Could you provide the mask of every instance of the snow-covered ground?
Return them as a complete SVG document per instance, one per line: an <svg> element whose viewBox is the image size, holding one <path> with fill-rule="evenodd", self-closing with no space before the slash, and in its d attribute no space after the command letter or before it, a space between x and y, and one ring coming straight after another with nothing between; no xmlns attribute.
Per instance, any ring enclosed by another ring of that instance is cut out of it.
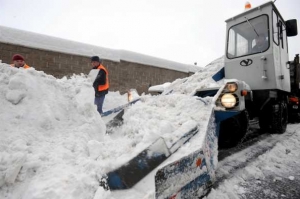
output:
<svg viewBox="0 0 300 199"><path fill-rule="evenodd" d="M212 107L211 104L212 98L208 97L200 100L193 95L196 89L220 86L221 82L215 82L211 79L211 75L218 71L223 65L223 58L220 58L192 76L184 79L178 79L165 88L165 95L154 96L148 95L142 96L140 101L125 111L123 125L115 129L112 134L105 134L106 130L105 121L98 113L93 103L94 94L91 81L87 76L79 75L69 78L57 79L33 68L25 70L12 68L5 64L0 64L0 198L25 199L60 198L88 199L139 198L154 198L154 171L130 190L122 191L106 191L98 185L102 175L126 162L148 146L159 137L163 137L169 146L188 129L198 126L201 130L191 141L182 147L163 164L164 165L202 147L204 134ZM269 137L276 145L269 151L255 159L227 180L211 191L207 198L243 198L258 182L253 183L250 187L246 187L242 184L253 179L261 182L275 171L281 179L286 177L291 181L296 181L298 177L295 173L295 166L299 164L300 125L291 125L288 129L289 134L275 135ZM109 92L104 102L104 110L108 110L117 106L127 103L127 95L121 95L117 92ZM239 157L248 155L242 151Z"/></svg>
<svg viewBox="0 0 300 199"><path fill-rule="evenodd" d="M300 124L289 124L286 133L279 135L269 135L260 140L255 144L235 154L230 156L219 162L217 173L217 179L222 181L216 188L212 189L211 193L205 198L210 199L224 198L225 199L252 198L281 198L298 199L300 196L300 142Z"/></svg>

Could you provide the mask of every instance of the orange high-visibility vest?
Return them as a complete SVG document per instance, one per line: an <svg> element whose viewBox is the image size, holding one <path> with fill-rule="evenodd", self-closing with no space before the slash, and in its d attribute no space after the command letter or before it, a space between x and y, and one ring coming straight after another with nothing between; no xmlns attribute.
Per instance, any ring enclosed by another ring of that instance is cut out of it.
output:
<svg viewBox="0 0 300 199"><path fill-rule="evenodd" d="M27 69L31 67L26 64L24 64L23 68L26 69ZM15 65L13 64L10 65L13 67L15 67Z"/></svg>
<svg viewBox="0 0 300 199"><path fill-rule="evenodd" d="M106 73L106 83L103 85L99 85L98 87L98 91L103 91L108 89L109 87L108 70L107 72L106 68L101 64L100 64L97 69L101 70L102 68Z"/></svg>

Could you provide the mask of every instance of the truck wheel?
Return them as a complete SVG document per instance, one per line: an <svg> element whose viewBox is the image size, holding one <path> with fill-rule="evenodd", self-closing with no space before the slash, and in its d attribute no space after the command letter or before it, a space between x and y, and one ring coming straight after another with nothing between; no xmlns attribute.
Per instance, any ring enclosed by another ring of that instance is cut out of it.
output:
<svg viewBox="0 0 300 199"><path fill-rule="evenodd" d="M278 104L273 105L272 109L272 122L271 133L279 134L283 134L286 130L288 121L288 116L287 105L285 101L282 101Z"/></svg>
<svg viewBox="0 0 300 199"><path fill-rule="evenodd" d="M249 128L249 119L248 112L245 110L239 114L231 118L225 120L221 122L220 127L218 144L219 148L228 148L236 146L244 137L246 134Z"/></svg>

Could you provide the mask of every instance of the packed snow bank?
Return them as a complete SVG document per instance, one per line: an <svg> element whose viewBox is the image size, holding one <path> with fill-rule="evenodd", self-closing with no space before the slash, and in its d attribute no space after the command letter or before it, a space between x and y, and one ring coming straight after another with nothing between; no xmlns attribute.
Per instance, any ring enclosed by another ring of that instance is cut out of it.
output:
<svg viewBox="0 0 300 199"><path fill-rule="evenodd" d="M5 64L0 64L0 145L0 198L92 198L98 186L94 165L89 153L87 145L90 140L102 141L105 130L105 126L93 103L93 89L89 80L82 76L75 76L70 79L65 78L58 80L53 77L37 71L32 68L28 69L17 69Z"/></svg>
<svg viewBox="0 0 300 199"><path fill-rule="evenodd" d="M170 86L172 84L169 82L167 82L161 85L157 85L149 87L148 91L151 92L161 92L162 93L165 89L166 88Z"/></svg>
<svg viewBox="0 0 300 199"><path fill-rule="evenodd" d="M143 96L141 100L127 110L123 116L124 122L122 126L116 127L111 135L112 142L107 142L104 144L114 148L114 153L110 154L109 159L105 158L101 159L102 163L106 162L105 164L108 169L108 171L121 165L129 160L154 142L160 137L163 137L168 147L171 147L171 145L192 128L198 125L202 132L205 132L208 120L207 114L210 115L212 107L197 99L197 97L180 94L176 94L172 95ZM204 137L203 133L201 137L202 140L197 140L197 147L201 147ZM207 104L210 104L212 98L206 98ZM109 155L105 155L106 158Z"/></svg>
<svg viewBox="0 0 300 199"><path fill-rule="evenodd" d="M109 91L108 96L107 94L104 101L103 108L104 112L115 108L119 105L122 105L128 103L128 94L126 93L122 95L121 95L119 91L113 92Z"/></svg>
<svg viewBox="0 0 300 199"><path fill-rule="evenodd" d="M112 134L104 135L106 130L102 119L93 104L94 94L91 80L83 76L74 76L70 78L57 79L42 72L37 71L32 68L26 70L13 68L5 64L0 65L0 119L0 198L72 198L76 199L89 198L154 198L154 172L131 190L123 192L105 192L99 185L99 180L103 174L122 165L151 144L159 137L163 137L169 148L184 132L196 125L201 129L197 135L174 154L164 164L173 161L198 149L202 146L205 136L207 125L211 109L212 98L208 97L200 100L191 93L195 90L190 85L203 87L215 84L209 75L214 73L223 66L220 61L203 71L183 80L176 80L170 87L174 91L171 95L149 96L151 95L142 96L141 100L127 109L124 115L124 124L114 130ZM127 102L127 95L121 95L117 92L109 92L105 99L104 106L105 111Z"/></svg>
<svg viewBox="0 0 300 199"><path fill-rule="evenodd" d="M211 64L211 68L205 68L202 72L197 73L188 78L183 79L179 79L173 82L168 88L171 92L165 92L161 95L155 96L143 96L141 100L127 110L123 117L124 121L123 125L114 129L115 131L110 135L112 142L108 143L106 148L111 147L115 149L113 154L108 159L107 156L101 158L101 161L108 172L127 162L141 151L147 147L160 137L164 139L169 149L177 140L197 124L199 131L189 142L184 145L174 154L165 161L145 178L143 179L129 191L115 191L106 195L105 198L154 198L155 191L154 182L154 177L158 168L166 165L204 147L206 135L210 117L212 113L213 101L213 97L199 98L193 95L197 88L206 88L220 86L223 82L216 82L210 77L224 66L222 57ZM211 152L213 164L217 165L217 150L215 147ZM194 88L190 87L190 83Z"/></svg>
<svg viewBox="0 0 300 199"><path fill-rule="evenodd" d="M192 76L176 80L171 83L167 83L160 85L156 85L149 88L149 92L154 91L163 92L163 94L178 93L190 95L194 95L196 92L196 90L207 88L219 87L224 84L224 80L221 80L217 82L216 81L212 79L212 76L218 72L218 71L224 67L224 58L223 56L208 64L206 67L202 68L194 74Z"/></svg>
<svg viewBox="0 0 300 199"><path fill-rule="evenodd" d="M109 171L120 166L129 160L151 144L160 137L164 138L168 147L169 147L194 126L199 126L200 132L187 144L188 148L182 147L182 149L170 158L166 163L173 161L173 159L182 157L202 147L209 118L213 108L212 103L213 98L209 97L199 100L199 98L194 96L196 89L215 87L222 85L224 81L215 82L211 77L224 66L224 57L221 57L210 64L202 70L189 77L176 80L170 84L164 84L166 89L162 95L154 96L149 95L143 96L140 101L126 111L123 117L124 122L122 126L114 129L114 133L110 136L112 140L102 144L104 149L110 146L114 147L114 152L109 155L102 153L98 156L105 155L101 161ZM110 157L109 159L105 157Z"/></svg>

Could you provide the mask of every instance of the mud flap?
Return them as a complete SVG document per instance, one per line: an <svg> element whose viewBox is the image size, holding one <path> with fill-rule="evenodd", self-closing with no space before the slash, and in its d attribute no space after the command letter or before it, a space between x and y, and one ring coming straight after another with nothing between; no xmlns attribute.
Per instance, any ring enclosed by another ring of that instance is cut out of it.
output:
<svg viewBox="0 0 300 199"><path fill-rule="evenodd" d="M184 134L181 138L174 142L170 148L168 148L163 138L160 138L151 145L136 156L127 163L119 168L112 171L106 174L103 178L100 183L104 188L112 190L125 189L131 188L133 186L142 179L149 173L165 160L173 153L175 153L178 149L192 138L198 131L198 127L196 126Z"/></svg>
<svg viewBox="0 0 300 199"><path fill-rule="evenodd" d="M209 189L215 180L215 172L217 164L217 150L218 144L216 126L215 119L213 111L209 120L205 138L202 148L158 170L155 177L155 192L156 198L162 199L163 198L196 198L204 195Z"/></svg>

